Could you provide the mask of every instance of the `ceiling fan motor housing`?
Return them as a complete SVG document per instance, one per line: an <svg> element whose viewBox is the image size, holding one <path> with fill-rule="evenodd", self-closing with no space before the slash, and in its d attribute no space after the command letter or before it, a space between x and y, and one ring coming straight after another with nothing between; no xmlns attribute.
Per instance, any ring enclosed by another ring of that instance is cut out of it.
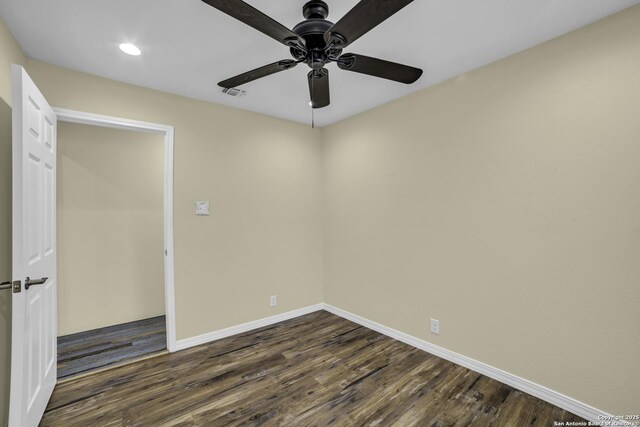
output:
<svg viewBox="0 0 640 427"><path fill-rule="evenodd" d="M312 0L303 5L303 15L306 19L295 26L292 31L300 36L305 42L306 52L300 48L294 47L290 49L293 57L300 61L305 62L311 69L320 69L332 58L337 58L343 50L336 48L327 49L327 43L324 37L325 33L335 24L325 19L328 15L329 10L328 6L324 1L318 0Z"/></svg>

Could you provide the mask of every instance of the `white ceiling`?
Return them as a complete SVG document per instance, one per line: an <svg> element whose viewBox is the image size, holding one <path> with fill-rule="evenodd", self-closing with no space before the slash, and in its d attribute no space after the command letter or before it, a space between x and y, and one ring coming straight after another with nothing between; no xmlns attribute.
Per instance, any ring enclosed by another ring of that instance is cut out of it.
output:
<svg viewBox="0 0 640 427"><path fill-rule="evenodd" d="M241 99L222 94L217 82L243 72L290 56L285 46L197 0L0 0L0 10L2 17L27 55L46 62L137 85L306 123L311 121L306 73L310 70L304 65L243 85L248 94ZM640 2L633 0L417 0L352 44L345 51L377 57L422 68L425 72L415 85L407 85L341 70L330 63L331 106L314 111L316 126L327 125L512 54L573 30ZM247 0L250 4L290 28L303 19L301 9L306 0ZM356 4L358 0L326 0L330 9L329 20L335 22ZM118 45L124 41L136 44L144 52L140 57L132 57L119 52Z"/></svg>

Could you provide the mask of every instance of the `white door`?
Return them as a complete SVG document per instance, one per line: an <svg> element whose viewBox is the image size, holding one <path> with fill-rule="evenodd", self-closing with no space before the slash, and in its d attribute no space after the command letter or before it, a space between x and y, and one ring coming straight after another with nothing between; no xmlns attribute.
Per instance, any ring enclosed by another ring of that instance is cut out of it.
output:
<svg viewBox="0 0 640 427"><path fill-rule="evenodd" d="M56 116L43 96L22 67L12 65L13 159L13 280L22 282L20 292L14 289L12 304L12 347L9 426L14 427L34 427L38 425L55 386L57 357L56 294Z"/></svg>

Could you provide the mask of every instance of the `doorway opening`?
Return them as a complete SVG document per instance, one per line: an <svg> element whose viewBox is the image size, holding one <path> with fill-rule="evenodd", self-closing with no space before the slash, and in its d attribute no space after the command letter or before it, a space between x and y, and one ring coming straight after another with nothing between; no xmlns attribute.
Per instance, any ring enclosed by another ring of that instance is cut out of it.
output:
<svg viewBox="0 0 640 427"><path fill-rule="evenodd" d="M175 327L173 281L173 229L172 225L173 163L173 127L59 109L54 109L58 118L58 371L59 379L118 365L173 349L175 345Z"/></svg>

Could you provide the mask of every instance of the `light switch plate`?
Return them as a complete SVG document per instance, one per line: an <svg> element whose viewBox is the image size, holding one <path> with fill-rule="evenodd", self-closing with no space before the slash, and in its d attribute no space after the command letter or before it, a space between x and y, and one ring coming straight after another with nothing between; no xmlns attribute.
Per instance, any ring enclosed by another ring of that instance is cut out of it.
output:
<svg viewBox="0 0 640 427"><path fill-rule="evenodd" d="M195 212L197 216L206 216L210 215L210 205L208 201L198 201L194 203L196 208Z"/></svg>

